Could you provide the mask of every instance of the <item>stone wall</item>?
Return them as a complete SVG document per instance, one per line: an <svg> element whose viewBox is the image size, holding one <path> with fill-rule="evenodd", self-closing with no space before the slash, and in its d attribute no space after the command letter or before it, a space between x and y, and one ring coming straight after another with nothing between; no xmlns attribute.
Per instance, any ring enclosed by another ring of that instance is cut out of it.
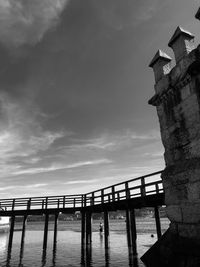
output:
<svg viewBox="0 0 200 267"><path fill-rule="evenodd" d="M169 241L167 248L164 244L166 243L164 239L169 240L175 240L171 246L170 257L172 257L171 263L175 262L175 258L180 259L175 266L196 266L200 267L200 254L194 257L186 256L188 252L188 244L194 244L194 251L195 247L199 252L200 246L200 45L195 49L193 40L194 35L178 26L168 45L173 49L176 64L172 69L171 65L171 58L165 53L159 50L149 65L154 69L155 79L155 94L149 101L150 104L156 107L160 124L161 136L165 151L164 155L166 167L162 175L164 189L167 214L171 222L169 230L165 238L161 239L158 247L162 247L162 257L170 250ZM174 244L182 248L177 254ZM155 263L146 265L156 267ZM195 262L190 261L193 257ZM166 264L161 266L172 266ZM183 247L179 245L184 243Z"/></svg>

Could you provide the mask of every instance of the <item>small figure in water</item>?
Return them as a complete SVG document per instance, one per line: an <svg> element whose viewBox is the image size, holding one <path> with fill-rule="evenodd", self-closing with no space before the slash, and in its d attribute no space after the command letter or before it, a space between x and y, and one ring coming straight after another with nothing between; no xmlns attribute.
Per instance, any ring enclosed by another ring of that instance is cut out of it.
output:
<svg viewBox="0 0 200 267"><path fill-rule="evenodd" d="M99 228L99 232L102 233L103 231L103 225L100 221Z"/></svg>

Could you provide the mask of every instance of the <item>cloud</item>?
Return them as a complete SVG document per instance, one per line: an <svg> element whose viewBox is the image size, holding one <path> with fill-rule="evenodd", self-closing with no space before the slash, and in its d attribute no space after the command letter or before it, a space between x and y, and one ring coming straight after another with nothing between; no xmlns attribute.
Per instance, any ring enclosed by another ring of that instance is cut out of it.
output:
<svg viewBox="0 0 200 267"><path fill-rule="evenodd" d="M28 145L34 148L44 150L57 139L65 135L65 132L58 132L44 131L41 126L43 118L43 115L34 103L30 100L26 98L22 99L14 99L6 93L0 92L0 107L1 105L0 116L1 123L0 130L0 145L6 144L7 148L2 149L1 146L0 152L5 150L12 151L14 145L18 146L20 143L26 143L22 141L28 141ZM25 149L25 147L22 148Z"/></svg>
<svg viewBox="0 0 200 267"><path fill-rule="evenodd" d="M54 131L44 130L42 126L40 121L41 119L39 111L35 106L28 101L16 100L13 99L5 93L0 93L0 161L0 175L7 175L16 171L20 169L23 163L30 164L34 164L40 161L40 156L37 155L39 152L46 151L51 148L55 141L67 135L62 131Z"/></svg>
<svg viewBox="0 0 200 267"><path fill-rule="evenodd" d="M108 138L109 137L103 135L103 136L96 138L88 140L80 139L73 139L74 143L68 146L62 148L64 148L68 150L75 151L79 150L94 149L108 149L114 145L116 144Z"/></svg>
<svg viewBox="0 0 200 267"><path fill-rule="evenodd" d="M69 0L0 0L0 42L7 46L11 46L17 47L26 44L34 44L40 41L46 32L57 24L59 20L59 17Z"/></svg>
<svg viewBox="0 0 200 267"><path fill-rule="evenodd" d="M105 0L92 0L92 4L95 9L98 16L106 25L116 30L121 30L125 27L130 26L136 26L139 24L149 20L154 16L161 4L159 0L153 0L149 1L143 0L138 1L134 0L128 0L124 1L118 0L113 0L109 1Z"/></svg>
<svg viewBox="0 0 200 267"><path fill-rule="evenodd" d="M94 183L99 181L99 179L92 179L88 180L76 180L65 182L64 184L70 185L79 184L89 184Z"/></svg>
<svg viewBox="0 0 200 267"><path fill-rule="evenodd" d="M26 185L23 187L29 188L34 188L43 187L49 185L46 183L39 183L35 184ZM24 186L20 186L22 187Z"/></svg>
<svg viewBox="0 0 200 267"><path fill-rule="evenodd" d="M149 153L150 152L144 153L144 156L147 156L153 158L159 158L163 157L164 151L157 151L159 152L155 152Z"/></svg>
<svg viewBox="0 0 200 267"><path fill-rule="evenodd" d="M47 186L49 184L43 183L38 183L36 184L22 185L6 186L1 186L0 189L1 194L3 190L4 191L16 190L17 188L17 190L24 189L22 190L27 189L32 189L36 188L36 189L38 188Z"/></svg>
<svg viewBox="0 0 200 267"><path fill-rule="evenodd" d="M97 160L81 162L78 162L66 165L60 164L53 164L52 166L35 168L30 168L18 170L13 172L12 175L32 174L40 173L49 172L66 169L70 169L83 167L86 166L104 164L108 164L112 162L111 160L105 159L99 159Z"/></svg>
<svg viewBox="0 0 200 267"><path fill-rule="evenodd" d="M154 0L150 1L142 0L138 6L137 7L135 11L135 22L136 24L144 22L149 20L154 16L158 9L159 8L161 7L161 4L159 0Z"/></svg>
<svg viewBox="0 0 200 267"><path fill-rule="evenodd" d="M160 132L157 130L151 130L145 134L140 134L135 132L131 133L130 134L131 139L142 140L160 140Z"/></svg>
<svg viewBox="0 0 200 267"><path fill-rule="evenodd" d="M100 151L111 151L120 149L127 146L128 145L132 145L135 143L143 142L156 141L160 140L160 132L157 130L149 130L148 132L144 133L134 132L136 131L127 130L118 132L118 133L111 134L107 133L95 138L89 139L76 139L72 138L72 144L67 146L62 146L61 151L71 152L70 153L79 151L79 153L82 151L87 151L91 150Z"/></svg>

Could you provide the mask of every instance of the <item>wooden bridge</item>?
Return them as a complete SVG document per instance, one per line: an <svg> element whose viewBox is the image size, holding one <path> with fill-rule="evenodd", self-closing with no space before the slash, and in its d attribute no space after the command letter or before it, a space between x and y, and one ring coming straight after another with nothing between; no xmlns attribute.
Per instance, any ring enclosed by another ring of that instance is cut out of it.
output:
<svg viewBox="0 0 200 267"><path fill-rule="evenodd" d="M92 239L92 213L104 213L104 232L105 248L109 247L109 211L124 210L126 211L126 220L127 238L129 247L133 248L133 253L137 253L136 246L136 232L135 209L146 207L154 207L155 211L155 220L158 239L161 235L161 230L158 207L164 204L164 195L162 181L160 177L161 171L149 174L110 186L84 194L72 195L39 197L6 199L0 199L0 216L10 216L10 230L8 246L8 250L11 251L16 216L23 216L23 223L21 239L21 248L24 244L24 242L27 218L30 215L45 215L44 229L43 248L45 251L47 247L49 216L51 214L55 215L53 248L55 249L57 240L57 231L58 215L61 213L65 213L72 214L76 212L81 212L81 241L82 245L90 246Z"/></svg>

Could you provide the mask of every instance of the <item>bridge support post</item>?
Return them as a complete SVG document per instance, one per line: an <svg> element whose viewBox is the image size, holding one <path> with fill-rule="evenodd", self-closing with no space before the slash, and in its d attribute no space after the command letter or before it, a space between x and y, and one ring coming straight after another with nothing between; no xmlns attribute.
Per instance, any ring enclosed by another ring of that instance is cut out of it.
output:
<svg viewBox="0 0 200 267"><path fill-rule="evenodd" d="M126 209L126 225L127 237L128 247L132 247L131 236L131 231L130 216L130 209Z"/></svg>
<svg viewBox="0 0 200 267"><path fill-rule="evenodd" d="M85 228L86 220L86 215L85 211L82 211L81 214L81 246L84 247L85 243L85 232L86 228L85 230L86 226Z"/></svg>
<svg viewBox="0 0 200 267"><path fill-rule="evenodd" d="M22 233L21 238L21 250L23 250L24 244L25 235L26 229L27 220L28 216L26 214L23 219Z"/></svg>
<svg viewBox="0 0 200 267"><path fill-rule="evenodd" d="M86 255L85 263L86 265L84 266L91 266L92 260L92 248L91 244L88 246L86 246L86 253L85 257Z"/></svg>
<svg viewBox="0 0 200 267"><path fill-rule="evenodd" d="M108 248L109 244L109 216L108 211L104 211L104 236L105 244L105 248Z"/></svg>
<svg viewBox="0 0 200 267"><path fill-rule="evenodd" d="M136 222L135 215L135 211L133 208L130 212L130 217L131 227L131 231L132 247L133 255L136 255L137 253L137 241L136 243L137 237Z"/></svg>
<svg viewBox="0 0 200 267"><path fill-rule="evenodd" d="M92 239L92 216L91 212L86 212L86 245L91 245Z"/></svg>
<svg viewBox="0 0 200 267"><path fill-rule="evenodd" d="M54 224L54 232L53 247L53 251L57 250L56 249L57 239L57 229L58 219L59 213L55 213Z"/></svg>
<svg viewBox="0 0 200 267"><path fill-rule="evenodd" d="M45 214L45 220L44 231L43 246L43 250L46 250L47 246L48 231L48 226L49 218L49 214Z"/></svg>
<svg viewBox="0 0 200 267"><path fill-rule="evenodd" d="M161 236L162 235L161 230L161 225L160 221L159 210L158 206L155 206L154 208L154 212L155 216L156 224L157 238L159 239Z"/></svg>
<svg viewBox="0 0 200 267"><path fill-rule="evenodd" d="M8 251L10 252L12 248L13 235L14 231L15 220L15 216L14 215L11 217L10 226L9 240L8 245Z"/></svg>

